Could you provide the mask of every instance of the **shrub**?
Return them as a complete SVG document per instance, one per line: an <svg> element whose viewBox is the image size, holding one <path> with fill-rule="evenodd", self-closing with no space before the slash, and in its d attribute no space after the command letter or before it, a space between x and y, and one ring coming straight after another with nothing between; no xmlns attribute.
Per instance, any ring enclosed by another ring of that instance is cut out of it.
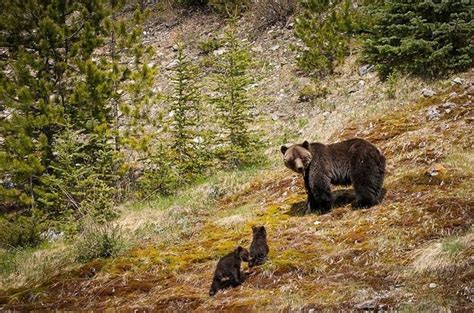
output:
<svg viewBox="0 0 474 313"><path fill-rule="evenodd" d="M256 27L259 30L263 30L268 27L278 23L285 25L289 17L295 12L297 4L297 0L259 0L261 1L256 1L253 5L254 18Z"/></svg>
<svg viewBox="0 0 474 313"><path fill-rule="evenodd" d="M304 85L299 91L299 100L303 102L312 101L318 98L324 98L329 92L326 87L318 84L311 83L311 84Z"/></svg>
<svg viewBox="0 0 474 313"><path fill-rule="evenodd" d="M370 63L375 64L382 77L387 77L389 73L396 69L413 74L432 77L444 74L448 71L455 71L468 68L474 64L474 25L472 18L472 4L468 1L457 0L447 1L414 1L410 2L399 0L386 1L384 5L373 10L375 18L375 25L373 31L364 44L364 50L365 60Z"/></svg>
<svg viewBox="0 0 474 313"><path fill-rule="evenodd" d="M100 224L88 219L85 222L83 229L77 240L75 249L76 251L76 260L80 262L86 262L98 258L116 257L118 255L125 249L126 244L122 229L120 226L109 223Z"/></svg>
<svg viewBox="0 0 474 313"><path fill-rule="evenodd" d="M250 0L209 0L208 5L215 11L220 14L227 16L236 16L240 15L247 10L250 4Z"/></svg>
<svg viewBox="0 0 474 313"><path fill-rule="evenodd" d="M198 47L203 53L208 54L221 47L221 44L219 40L215 38L211 38L206 40L201 41L198 43Z"/></svg>
<svg viewBox="0 0 474 313"><path fill-rule="evenodd" d="M0 248L7 249L22 247L30 247L38 245L41 241L41 233L46 229L45 224L38 214L33 214L33 216L24 216L13 214L15 215L6 216L0 218Z"/></svg>

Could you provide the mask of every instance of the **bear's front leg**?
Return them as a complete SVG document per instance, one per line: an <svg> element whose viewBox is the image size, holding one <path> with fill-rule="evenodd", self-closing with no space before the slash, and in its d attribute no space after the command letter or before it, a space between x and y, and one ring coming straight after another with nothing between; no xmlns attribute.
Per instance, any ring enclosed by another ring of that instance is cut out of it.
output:
<svg viewBox="0 0 474 313"><path fill-rule="evenodd" d="M330 186L330 179L319 179L309 183L308 198L308 207L311 212L319 211L323 214L328 212L331 210L333 203L333 197Z"/></svg>

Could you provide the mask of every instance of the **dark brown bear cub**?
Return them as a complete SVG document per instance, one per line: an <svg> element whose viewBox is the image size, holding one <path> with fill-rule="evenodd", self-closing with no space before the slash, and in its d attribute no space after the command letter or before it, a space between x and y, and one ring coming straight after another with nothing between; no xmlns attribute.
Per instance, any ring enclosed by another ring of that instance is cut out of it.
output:
<svg viewBox="0 0 474 313"><path fill-rule="evenodd" d="M221 258L218 262L215 270L212 284L209 293L210 296L213 296L218 290L226 288L230 286L235 287L239 285L243 282L241 274L241 261L249 262L249 253L247 249L238 246L234 251Z"/></svg>
<svg viewBox="0 0 474 313"><path fill-rule="evenodd" d="M253 267L255 265L263 265L266 260L269 250L267 243L266 234L266 230L264 226L258 227L252 227L253 235L253 239L250 248L250 256L249 267Z"/></svg>
<svg viewBox="0 0 474 313"><path fill-rule="evenodd" d="M353 185L356 196L353 206L357 208L368 207L378 204L382 197L382 189L385 171L385 158L377 148L366 140L355 138L338 143L327 145L305 141L301 144L296 144L289 147L281 146L281 152L283 153L285 166L294 171L303 174L308 197L308 211L328 212L331 208L334 200L331 190L331 184L338 185Z"/></svg>

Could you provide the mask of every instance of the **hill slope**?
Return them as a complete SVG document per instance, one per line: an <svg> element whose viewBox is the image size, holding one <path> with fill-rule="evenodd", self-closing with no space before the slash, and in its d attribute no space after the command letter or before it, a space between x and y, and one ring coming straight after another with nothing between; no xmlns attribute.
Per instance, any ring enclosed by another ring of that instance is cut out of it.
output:
<svg viewBox="0 0 474 313"><path fill-rule="evenodd" d="M112 307L159 310L263 310L350 308L408 308L434 310L444 307L462 310L472 309L474 272L473 263L474 180L472 123L474 119L472 96L467 94L468 84L474 84L474 75L472 71L464 76L464 83L449 85L436 95L364 122L350 125L332 136L331 141L358 136L366 138L381 148L388 160L388 173L385 184L387 194L382 204L367 210L352 210L349 204L342 205L326 215L300 215L305 198L301 178L282 169L262 170L236 193L219 199L200 213L200 229L173 243L143 243L123 257L92 262L82 267L67 271L36 285L4 292L0 299L3 308L34 309L102 309ZM238 244L249 246L251 238L251 226L261 224L267 227L270 249L270 262L252 271L241 287L219 293L211 299L207 294L216 260ZM349 191L339 190L340 196Z"/></svg>

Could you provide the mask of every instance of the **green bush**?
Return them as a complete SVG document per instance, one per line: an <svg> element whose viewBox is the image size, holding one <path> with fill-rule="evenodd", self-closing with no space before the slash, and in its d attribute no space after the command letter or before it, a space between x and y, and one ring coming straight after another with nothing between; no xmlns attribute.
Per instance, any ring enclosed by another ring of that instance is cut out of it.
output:
<svg viewBox="0 0 474 313"><path fill-rule="evenodd" d="M209 0L208 5L215 11L220 14L227 16L236 16L240 15L247 10L250 4L250 0Z"/></svg>
<svg viewBox="0 0 474 313"><path fill-rule="evenodd" d="M375 65L382 77L387 77L389 73L396 69L422 76L439 76L451 71L462 70L468 68L474 64L474 21L472 17L472 2L460 0L442 1L412 1L392 0L385 2L384 6L374 8L375 25L371 34L366 41L364 47L365 61Z"/></svg>
<svg viewBox="0 0 474 313"><path fill-rule="evenodd" d="M205 40L201 41L198 43L198 47L203 53L208 54L221 47L222 45L218 39L214 38L212 38Z"/></svg>
<svg viewBox="0 0 474 313"><path fill-rule="evenodd" d="M79 236L75 246L76 254L76 260L80 262L86 262L94 259L101 258L115 257L121 253L126 247L126 243L122 229L120 226L109 223L100 224L92 221L93 220L87 220L80 235Z"/></svg>
<svg viewBox="0 0 474 313"><path fill-rule="evenodd" d="M0 219L0 248L7 249L22 247L30 247L38 245L41 241L41 234L46 228L45 224L38 215L34 214L33 216L27 216L13 215L2 217Z"/></svg>

